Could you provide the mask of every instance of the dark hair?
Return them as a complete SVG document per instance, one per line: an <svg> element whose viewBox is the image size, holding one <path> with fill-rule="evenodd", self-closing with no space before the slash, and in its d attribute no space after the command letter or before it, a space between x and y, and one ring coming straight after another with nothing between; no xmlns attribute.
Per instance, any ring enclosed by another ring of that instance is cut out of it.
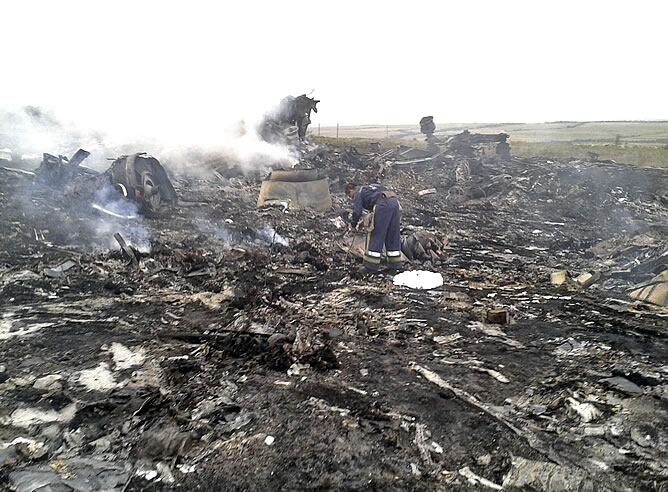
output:
<svg viewBox="0 0 668 492"><path fill-rule="evenodd" d="M357 186L357 184L353 183L348 183L347 185L346 183L345 191L346 195L356 190Z"/></svg>

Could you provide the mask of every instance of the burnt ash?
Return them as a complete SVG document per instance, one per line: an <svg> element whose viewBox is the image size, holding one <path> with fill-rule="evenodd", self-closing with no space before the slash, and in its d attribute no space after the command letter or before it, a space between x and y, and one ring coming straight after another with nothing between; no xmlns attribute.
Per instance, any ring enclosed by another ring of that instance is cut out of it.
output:
<svg viewBox="0 0 668 492"><path fill-rule="evenodd" d="M173 177L180 204L155 217L139 219L150 237L150 252L134 246L139 265L133 268L113 240L114 231L130 237L137 223L105 219L105 229L86 203L63 203L60 193L14 173L0 170L0 308L0 419L0 443L10 443L20 436L34 443L0 446L0 479L14 488L20 481L49 475L54 485L68 475L87 480L93 489L159 490L283 490L316 489L425 490L480 489L463 468L506 488L522 487L512 472L523 473L521 457L540 464L524 474L526 487L557 489L559 484L583 490L660 490L668 472L666 357L668 350L666 310L630 300L625 291L666 269L668 214L661 196L668 187L668 172L577 160L470 158L454 155L412 164L350 149L307 145L301 162L329 176L334 206L328 213L255 208L260 178L235 176ZM359 276L357 259L346 251L347 237L334 221L349 210L342 191L347 181L381 181L401 195L404 234L426 232L440 239L440 250L407 266L441 272L445 286L428 292L393 287L391 275ZM600 273L600 279L585 290L571 279L584 272ZM484 322L490 310L507 310L509 323L500 325ZM560 287L550 283L550 272L565 270L569 279ZM450 386L434 384L418 368L431 370ZM60 274L44 273L69 260L75 263ZM21 424L27 410L42 412L31 424ZM35 383L48 374L60 376L53 381ZM93 383L83 384L93 368ZM482 411L466 394L487 407Z"/></svg>

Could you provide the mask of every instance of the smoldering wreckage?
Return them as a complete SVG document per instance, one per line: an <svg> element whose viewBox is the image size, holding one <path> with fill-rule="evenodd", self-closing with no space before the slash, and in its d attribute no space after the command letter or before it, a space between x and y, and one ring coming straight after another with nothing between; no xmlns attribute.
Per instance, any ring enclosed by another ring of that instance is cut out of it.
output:
<svg viewBox="0 0 668 492"><path fill-rule="evenodd" d="M366 150L301 142L293 120L272 123L273 137L293 143L300 159L296 168L241 175L222 165L205 175L171 174L156 159L142 153L118 157L106 172L96 173L82 165L88 153L81 149L70 158L45 154L40 168L29 172L8 161L0 173L2 237L0 269L0 479L8 490L298 490L302 489L433 490L665 490L668 469L667 208L668 173L591 159L556 160L512 158L505 134L435 137L433 118L421 121L427 148L373 146ZM443 285L425 290L394 285L392 275L364 276L357 272L364 240L344 226L350 209L342 192L346 182L380 182L398 192L403 210L402 245L406 270L439 274Z"/></svg>

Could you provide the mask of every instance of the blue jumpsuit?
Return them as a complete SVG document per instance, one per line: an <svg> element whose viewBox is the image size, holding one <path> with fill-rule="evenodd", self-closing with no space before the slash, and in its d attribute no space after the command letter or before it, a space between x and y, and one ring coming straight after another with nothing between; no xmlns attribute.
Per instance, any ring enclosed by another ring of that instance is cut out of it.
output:
<svg viewBox="0 0 668 492"><path fill-rule="evenodd" d="M400 218L401 212L398 200L395 193L386 191L380 184L372 184L359 187L354 196L354 204L351 222L353 227L357 225L364 210L372 211L372 220L368 231L364 261L364 266L371 270L377 270L380 265L384 249L389 267L399 267L401 262Z"/></svg>

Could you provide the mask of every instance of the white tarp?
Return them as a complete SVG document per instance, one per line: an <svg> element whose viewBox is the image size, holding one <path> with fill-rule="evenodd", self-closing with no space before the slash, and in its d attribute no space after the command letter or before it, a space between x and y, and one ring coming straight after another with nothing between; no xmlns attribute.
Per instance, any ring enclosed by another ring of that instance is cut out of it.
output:
<svg viewBox="0 0 668 492"><path fill-rule="evenodd" d="M405 286L414 289L420 289L424 290L437 288L443 285L443 278L440 273L418 270L416 271L408 271L395 275L393 279L394 286Z"/></svg>

